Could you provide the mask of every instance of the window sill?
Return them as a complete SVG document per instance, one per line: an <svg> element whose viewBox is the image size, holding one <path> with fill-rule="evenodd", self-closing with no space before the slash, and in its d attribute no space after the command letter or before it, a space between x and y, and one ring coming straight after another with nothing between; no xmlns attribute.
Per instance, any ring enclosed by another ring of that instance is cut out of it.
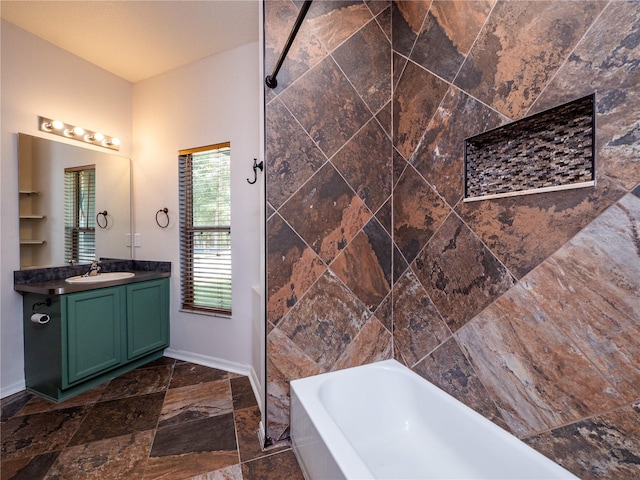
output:
<svg viewBox="0 0 640 480"><path fill-rule="evenodd" d="M217 317L221 318L230 319L232 318L232 314L226 314L219 312L211 312L200 310L193 310L181 308L179 312L197 315L199 315L211 317Z"/></svg>

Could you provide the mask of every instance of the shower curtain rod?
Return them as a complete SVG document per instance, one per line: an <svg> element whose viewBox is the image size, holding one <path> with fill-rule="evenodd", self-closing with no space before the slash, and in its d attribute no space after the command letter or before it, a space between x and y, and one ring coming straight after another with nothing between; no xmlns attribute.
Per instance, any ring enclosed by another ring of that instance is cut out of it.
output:
<svg viewBox="0 0 640 480"><path fill-rule="evenodd" d="M288 38L284 48L271 75L268 75L265 79L266 86L273 89L277 87L277 75L295 38L307 12L313 0L305 0L303 5L299 13L293 28Z"/></svg>

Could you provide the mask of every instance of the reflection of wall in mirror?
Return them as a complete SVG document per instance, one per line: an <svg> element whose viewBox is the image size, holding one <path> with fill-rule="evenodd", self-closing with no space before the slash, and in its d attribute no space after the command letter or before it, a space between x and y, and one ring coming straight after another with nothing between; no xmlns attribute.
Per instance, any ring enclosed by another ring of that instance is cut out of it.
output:
<svg viewBox="0 0 640 480"><path fill-rule="evenodd" d="M107 210L109 223L106 229L96 228L96 257L131 258L131 248L127 246L127 235L130 231L131 214L130 209L130 162L128 158L27 135L19 134L19 152L20 162L19 169L20 185L28 180L29 175L23 172L30 171L31 189L41 192L33 200L38 203L32 207L40 209L40 213L46 215L38 234L43 236L47 243L37 247L21 247L21 268L32 266L49 266L62 265L64 261L64 168L96 164L96 212ZM24 153L31 151L31 160L26 160Z"/></svg>

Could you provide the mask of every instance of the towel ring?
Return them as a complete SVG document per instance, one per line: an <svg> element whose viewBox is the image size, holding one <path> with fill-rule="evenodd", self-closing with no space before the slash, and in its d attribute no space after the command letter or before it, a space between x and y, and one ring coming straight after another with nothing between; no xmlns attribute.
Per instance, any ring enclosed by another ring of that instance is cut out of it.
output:
<svg viewBox="0 0 640 480"><path fill-rule="evenodd" d="M99 227L104 229L107 228L108 224L108 213L106 210L102 212L99 212L96 216L96 223L97 223ZM100 216L104 217L104 224L103 226L100 222Z"/></svg>
<svg viewBox="0 0 640 480"><path fill-rule="evenodd" d="M167 228L169 226L170 220L168 214L168 208L164 207L166 208L161 209L156 212L155 220L159 227L163 228ZM162 225L159 220L158 215L163 212L166 217L166 224Z"/></svg>

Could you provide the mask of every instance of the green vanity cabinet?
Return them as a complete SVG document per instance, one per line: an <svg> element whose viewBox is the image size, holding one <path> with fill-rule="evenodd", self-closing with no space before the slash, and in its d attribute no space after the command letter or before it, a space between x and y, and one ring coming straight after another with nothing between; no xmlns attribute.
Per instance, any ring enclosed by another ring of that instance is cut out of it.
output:
<svg viewBox="0 0 640 480"><path fill-rule="evenodd" d="M127 359L132 359L167 346L169 339L168 305L169 301L169 280L158 280L131 284L126 286L127 300Z"/></svg>
<svg viewBox="0 0 640 480"><path fill-rule="evenodd" d="M62 318L66 320L66 335L62 336L63 350L66 341L66 353L67 367L63 372L63 388L69 387L76 382L116 366L122 364L123 325L126 313L126 301L123 287L111 287L61 296Z"/></svg>
<svg viewBox="0 0 640 480"><path fill-rule="evenodd" d="M157 279L60 295L24 294L24 306L25 376L27 389L55 401L64 400L157 358L161 357L169 342L169 278ZM34 323L30 320L34 304L51 300L51 306L39 305L35 311L49 314L51 320L45 324Z"/></svg>

